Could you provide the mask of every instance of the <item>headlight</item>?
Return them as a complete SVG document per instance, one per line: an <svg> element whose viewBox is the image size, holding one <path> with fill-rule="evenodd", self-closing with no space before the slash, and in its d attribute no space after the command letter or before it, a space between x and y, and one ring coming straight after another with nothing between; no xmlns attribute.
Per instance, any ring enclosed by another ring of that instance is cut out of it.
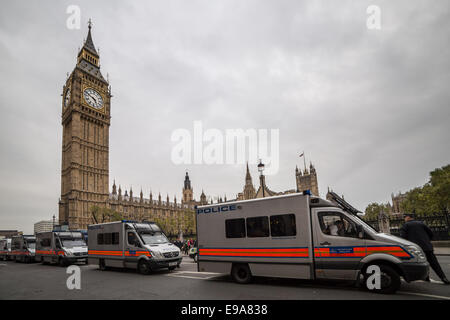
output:
<svg viewBox="0 0 450 320"><path fill-rule="evenodd" d="M150 252L153 257L161 259L162 258L163 258L162 254L160 252L156 251L152 251Z"/></svg>
<svg viewBox="0 0 450 320"><path fill-rule="evenodd" d="M426 261L426 258L422 250L417 246L416 246L411 245L406 247L407 250L416 257L418 258L418 261Z"/></svg>

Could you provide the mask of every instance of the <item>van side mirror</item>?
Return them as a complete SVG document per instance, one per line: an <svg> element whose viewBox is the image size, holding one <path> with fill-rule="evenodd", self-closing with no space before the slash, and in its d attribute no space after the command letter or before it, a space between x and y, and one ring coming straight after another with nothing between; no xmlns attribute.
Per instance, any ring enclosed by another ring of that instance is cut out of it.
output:
<svg viewBox="0 0 450 320"><path fill-rule="evenodd" d="M141 247L141 245L139 241L137 239L134 244L135 247Z"/></svg>

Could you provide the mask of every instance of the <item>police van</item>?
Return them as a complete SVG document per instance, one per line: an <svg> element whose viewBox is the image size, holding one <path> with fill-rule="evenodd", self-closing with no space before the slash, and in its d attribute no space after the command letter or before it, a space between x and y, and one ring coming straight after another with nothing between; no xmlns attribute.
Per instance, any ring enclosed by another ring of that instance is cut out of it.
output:
<svg viewBox="0 0 450 320"><path fill-rule="evenodd" d="M181 264L182 258L180 249L169 241L161 229L156 223L150 222L140 222L124 220L116 222L104 223L88 226L88 246L89 264L98 264L100 269L104 270L108 267L131 268L136 268L141 274L147 274L154 270L163 268L174 269Z"/></svg>
<svg viewBox="0 0 450 320"><path fill-rule="evenodd" d="M42 232L36 234L36 259L38 262L49 263L56 263L62 266L66 266L70 264L81 262L87 263L88 253L88 248L81 232L59 231L54 231L50 232Z"/></svg>
<svg viewBox="0 0 450 320"><path fill-rule="evenodd" d="M11 251L10 253L11 259L17 262L19 261L24 262L35 262L35 244L36 240L35 236L31 235L19 235L17 236L13 236L11 242Z"/></svg>
<svg viewBox="0 0 450 320"><path fill-rule="evenodd" d="M10 259L11 245L11 239L9 238L3 238L5 239L0 239L0 259L3 260L8 260Z"/></svg>
<svg viewBox="0 0 450 320"><path fill-rule="evenodd" d="M248 283L255 276L307 279L331 279L350 280L366 285L368 289L381 293L394 293L400 286L402 276L406 281L423 280L428 276L429 266L423 252L416 244L394 236L377 232L356 215L351 213L343 207L305 192L286 195L200 206L196 208L198 251L198 271L230 274L237 283ZM372 272L379 277L379 286L369 285Z"/></svg>

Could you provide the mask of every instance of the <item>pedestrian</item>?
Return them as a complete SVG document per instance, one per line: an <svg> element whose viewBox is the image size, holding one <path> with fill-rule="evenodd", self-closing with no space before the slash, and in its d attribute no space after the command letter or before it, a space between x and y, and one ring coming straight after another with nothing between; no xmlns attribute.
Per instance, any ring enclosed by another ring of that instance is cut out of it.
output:
<svg viewBox="0 0 450 320"><path fill-rule="evenodd" d="M424 252L429 263L431 267L434 271L441 279L447 286L450 282L446 277L433 251L433 247L431 241L433 237L433 233L431 229L422 222L415 220L415 215L409 213L404 215L405 224L401 227L400 232L401 237L415 243L421 247ZM429 281L429 276L426 280Z"/></svg>

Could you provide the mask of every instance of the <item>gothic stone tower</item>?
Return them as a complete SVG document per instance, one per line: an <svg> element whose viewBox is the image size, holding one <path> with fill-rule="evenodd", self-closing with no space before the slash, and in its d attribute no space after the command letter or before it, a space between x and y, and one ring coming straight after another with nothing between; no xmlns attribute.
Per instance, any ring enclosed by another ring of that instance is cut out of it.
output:
<svg viewBox="0 0 450 320"><path fill-rule="evenodd" d="M252 178L249 171L248 162L246 170L247 169L246 173L245 184L243 192L244 199L251 199L255 198L256 194L255 189L252 182Z"/></svg>
<svg viewBox="0 0 450 320"><path fill-rule="evenodd" d="M183 190L182 191L183 196L182 203L185 204L191 205L192 204L194 200L193 195L193 190L191 186L191 182L187 171L186 173Z"/></svg>
<svg viewBox="0 0 450 320"><path fill-rule="evenodd" d="M313 195L318 196L319 196L317 177L317 175L315 167L311 164L310 163L310 168L309 173L307 167L302 174L301 168L300 171L296 166L296 177L297 191L301 192L306 190L310 190Z"/></svg>
<svg viewBox="0 0 450 320"><path fill-rule="evenodd" d="M100 72L99 55L96 50L91 37L91 24L89 21L89 29L87 38L82 48L78 53L76 66L66 81L62 94L62 123L63 129L62 146L61 196L59 204L59 222L68 223L70 229L86 229L88 224L92 222L90 208L95 205L104 207L107 203L109 194L109 138L110 116L110 100L111 96L109 85Z"/></svg>

